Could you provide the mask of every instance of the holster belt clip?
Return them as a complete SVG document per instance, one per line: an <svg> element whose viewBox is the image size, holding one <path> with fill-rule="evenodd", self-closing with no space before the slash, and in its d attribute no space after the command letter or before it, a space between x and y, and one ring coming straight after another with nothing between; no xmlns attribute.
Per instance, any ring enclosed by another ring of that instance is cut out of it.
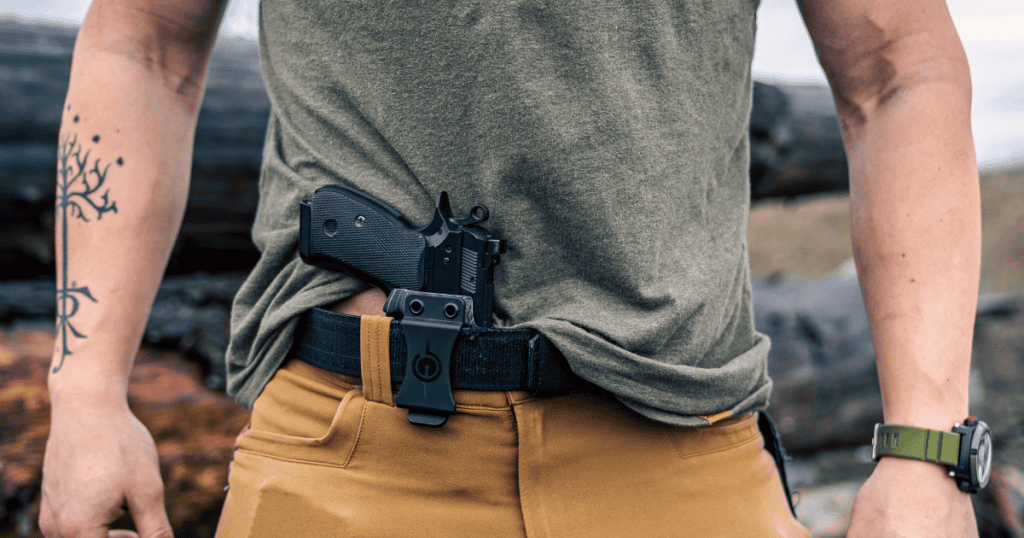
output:
<svg viewBox="0 0 1024 538"><path fill-rule="evenodd" d="M455 402L451 385L451 358L455 343L462 328L473 323L473 300L466 296L430 293L396 288L390 294L384 306L385 313L397 319L405 336L407 353L406 369L396 403L399 407L408 408L408 419L412 424L431 427L440 427L455 410Z"/></svg>

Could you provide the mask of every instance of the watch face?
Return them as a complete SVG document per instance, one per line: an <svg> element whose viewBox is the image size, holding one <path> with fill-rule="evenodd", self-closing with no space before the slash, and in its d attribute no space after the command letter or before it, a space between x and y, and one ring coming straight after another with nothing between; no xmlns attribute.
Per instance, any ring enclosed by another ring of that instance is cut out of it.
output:
<svg viewBox="0 0 1024 538"><path fill-rule="evenodd" d="M992 460L992 444L990 432L985 429L978 445L975 463L975 472L978 488L983 488L987 485L990 476Z"/></svg>

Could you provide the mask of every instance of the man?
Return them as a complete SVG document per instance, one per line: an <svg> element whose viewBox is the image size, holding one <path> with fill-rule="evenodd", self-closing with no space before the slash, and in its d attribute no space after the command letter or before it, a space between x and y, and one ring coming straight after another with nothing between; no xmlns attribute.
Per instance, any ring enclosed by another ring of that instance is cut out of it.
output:
<svg viewBox="0 0 1024 538"><path fill-rule="evenodd" d="M260 535L276 527L314 536L325 520L340 535L380 532L413 512L394 480L416 470L387 473L388 457L405 458L415 440L430 437L423 450L446 446L462 425L493 410L512 429L511 497L495 497L472 476L460 477L422 516L390 534L447 532L463 524L467 534L513 512L501 534L550 535L614 533L679 535L683 530L736 528L717 535L801 535L762 452L751 451L747 475L730 474L731 459L699 486L677 476L665 491L698 488L687 496L647 500L644 489L662 485L673 462L658 460L637 476L600 465L601 473L583 474L575 456L544 445L531 457L521 451L540 434L617 441L596 457L647 446L710 466L716 443L749 428L771 389L763 367L768 345L751 327L743 230L745 222L746 135L755 1L620 5L601 2L454 7L267 1L261 7L261 46L273 107L254 237L264 256L236 301L229 364L231 393L255 410L252 430L241 435L221 535ZM41 527L47 536L102 536L125 500L143 537L170 536L153 441L125 404L128 373L184 208L194 127L209 55L224 4L96 0L79 34L62 132L64 185L85 173L77 213L58 225L63 300L52 376L52 427L45 460ZM850 163L855 255L878 358L886 422L946 431L967 414L967 381L979 263L980 227L977 174L969 124L970 86L967 62L945 5L940 0L804 0L801 11L835 95ZM486 392L459 394L460 413L435 433L397 421L389 385L370 380L367 363L386 368L388 360L363 354L363 380L341 378L288 358L298 317L315 305L365 317L363 337L379 331L383 294L352 278L305 266L295 253L297 203L331 182L349 183L383 199L418 224L427 220L433 195L450 189L457 204L487 203L494 216L489 224L511 243L496 279L495 325L536 328L565 354L574 372L599 388L548 399L509 392L494 403ZM886 457L858 495L849 536L976 536L971 502L937 464ZM498 445L471 435L461 441L470 467ZM756 528L752 509L713 500L745 493L746 503L767 505ZM291 447L307 467L275 467ZM325 461L321 446L338 442L340 459ZM679 510L675 527L644 527ZM429 453L409 456L429 467L446 458ZM344 409L355 400L368 419ZM485 508L508 510L476 520ZM614 465L640 465L641 454ZM715 513L685 513L690 504ZM426 470L425 484L444 481Z"/></svg>

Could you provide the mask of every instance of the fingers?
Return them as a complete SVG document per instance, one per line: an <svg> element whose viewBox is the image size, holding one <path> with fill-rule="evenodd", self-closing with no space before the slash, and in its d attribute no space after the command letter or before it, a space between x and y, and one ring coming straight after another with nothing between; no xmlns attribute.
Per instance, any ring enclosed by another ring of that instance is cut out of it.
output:
<svg viewBox="0 0 1024 538"><path fill-rule="evenodd" d="M44 491L40 505L39 526L44 538L174 538L164 504L164 495L162 483L158 481L155 486L148 487L148 492L131 495L128 504L139 532L119 529L108 530L106 525L97 525L93 522L89 523L77 521L72 514L65 514L63 518L58 517ZM118 509L106 521L112 521L124 513L122 509Z"/></svg>
<svg viewBox="0 0 1024 538"><path fill-rule="evenodd" d="M164 503L164 492L162 483L158 478L157 487L140 488L134 492L130 492L127 499L138 533L138 538L173 538L173 534ZM123 538L120 536L110 535L110 538Z"/></svg>
<svg viewBox="0 0 1024 538"><path fill-rule="evenodd" d="M82 512L65 514L60 518L49 501L44 489L41 502L39 524L41 532L45 538L108 538L107 525L101 525L87 517L80 517ZM116 515L107 520L116 519ZM120 538L128 538L127 535Z"/></svg>
<svg viewBox="0 0 1024 538"><path fill-rule="evenodd" d="M160 474L158 452L151 434L126 406L118 406L99 412L87 405L66 407L63 415L54 413L51 420L51 429L44 458L40 527L46 538L167 538L173 536L164 505L163 483ZM108 531L109 525L123 515L126 500L138 532Z"/></svg>
<svg viewBox="0 0 1024 538"><path fill-rule="evenodd" d="M40 511L39 524L40 530L45 538L59 538L55 517L44 490L42 496L40 507Z"/></svg>

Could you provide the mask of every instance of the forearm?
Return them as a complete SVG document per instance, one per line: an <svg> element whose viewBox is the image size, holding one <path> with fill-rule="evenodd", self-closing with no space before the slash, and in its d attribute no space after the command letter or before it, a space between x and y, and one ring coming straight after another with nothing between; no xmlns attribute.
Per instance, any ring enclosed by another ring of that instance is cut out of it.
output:
<svg viewBox="0 0 1024 538"><path fill-rule="evenodd" d="M886 422L946 430L967 415L968 385L973 327L979 278L981 229L978 176L970 126L970 88L965 67L962 76L943 77L900 88L872 107L847 113L846 139L851 173L852 231L856 261L875 346Z"/></svg>
<svg viewBox="0 0 1024 538"><path fill-rule="evenodd" d="M176 74L196 71L196 67L176 71L164 48L149 46L157 40L117 33L127 20L141 15L134 11L94 6L78 37L60 135L56 213L57 294L58 310L57 337L50 377L50 390L55 396L69 392L125 396L128 378L154 297L179 228L187 196L195 122L205 69L204 57L200 77Z"/></svg>
<svg viewBox="0 0 1024 538"><path fill-rule="evenodd" d="M968 383L980 264L980 202L978 178L970 124L970 76L965 53L943 0L798 0L818 57L834 92L849 163L854 253L874 343L886 422L946 431L968 414ZM970 499L949 479L943 467L929 462L900 458L882 458L857 495L848 535L852 538L910 536L951 538L977 536Z"/></svg>

